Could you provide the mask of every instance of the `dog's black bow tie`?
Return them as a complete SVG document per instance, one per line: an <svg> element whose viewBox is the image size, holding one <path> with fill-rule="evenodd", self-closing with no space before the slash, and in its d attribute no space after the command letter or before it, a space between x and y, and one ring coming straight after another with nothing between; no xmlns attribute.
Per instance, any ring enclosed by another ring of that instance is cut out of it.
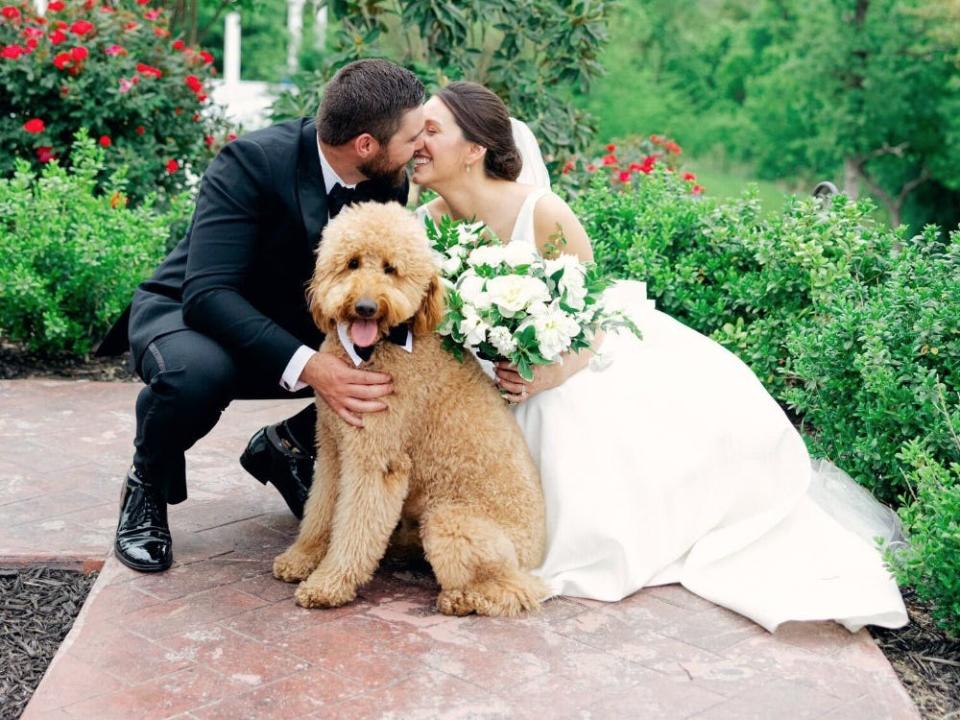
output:
<svg viewBox="0 0 960 720"><path fill-rule="evenodd" d="M365 180L352 188L347 188L339 183L334 184L327 195L327 205L329 216L332 220L341 210L344 206L366 201L374 201L384 203L399 199L402 188L392 186L382 181Z"/></svg>
<svg viewBox="0 0 960 720"><path fill-rule="evenodd" d="M410 328L406 323L389 328L388 333L385 339L390 342L402 347L407 345ZM376 344L365 347L361 347L354 344L353 347L357 355L365 362L369 360L373 353Z"/></svg>

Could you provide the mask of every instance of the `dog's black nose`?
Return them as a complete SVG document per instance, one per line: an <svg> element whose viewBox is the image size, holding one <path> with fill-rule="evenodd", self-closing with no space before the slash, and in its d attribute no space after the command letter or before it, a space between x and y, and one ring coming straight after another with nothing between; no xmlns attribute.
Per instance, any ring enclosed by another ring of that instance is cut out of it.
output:
<svg viewBox="0 0 960 720"><path fill-rule="evenodd" d="M364 298L357 301L355 305L355 309L358 315L363 318L368 318L373 316L377 310L377 304L372 300Z"/></svg>

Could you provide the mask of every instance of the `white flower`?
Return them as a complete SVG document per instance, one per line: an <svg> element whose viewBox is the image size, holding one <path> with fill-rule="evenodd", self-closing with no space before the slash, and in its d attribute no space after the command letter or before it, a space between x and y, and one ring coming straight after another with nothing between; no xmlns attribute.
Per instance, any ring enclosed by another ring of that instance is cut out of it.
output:
<svg viewBox="0 0 960 720"><path fill-rule="evenodd" d="M505 246L504 251L504 262L512 267L531 264L536 260L537 256L535 249L531 244L522 242L512 242Z"/></svg>
<svg viewBox="0 0 960 720"><path fill-rule="evenodd" d="M480 239L480 230L484 224L480 222L474 223L460 223L456 228L458 235L458 242L462 245L475 245Z"/></svg>
<svg viewBox="0 0 960 720"><path fill-rule="evenodd" d="M443 274L449 276L454 276L459 272L462 263L460 258L456 256L445 259L442 263L440 269Z"/></svg>
<svg viewBox="0 0 960 720"><path fill-rule="evenodd" d="M561 293L566 293L566 304L573 309L583 309L587 291L585 285L585 268L576 256L568 254L562 254L558 258L545 261L545 274L551 278L558 270L562 270L562 274L558 281L558 288Z"/></svg>
<svg viewBox="0 0 960 720"><path fill-rule="evenodd" d="M566 351L570 346L572 339L580 333L580 327L578 323L561 309L557 301L539 310L536 314L532 314L532 322L535 328L540 354L549 361L557 360L562 352Z"/></svg>
<svg viewBox="0 0 960 720"><path fill-rule="evenodd" d="M471 270L467 270L461 277L458 283L458 292L465 302L474 306L479 310L484 310L490 307L491 301L488 293L484 291L484 286L485 280L476 274Z"/></svg>
<svg viewBox="0 0 960 720"><path fill-rule="evenodd" d="M444 254L432 248L431 253L432 259L434 264L438 269L442 269L443 265L447 258Z"/></svg>
<svg viewBox="0 0 960 720"><path fill-rule="evenodd" d="M486 333L490 326L477 313L475 308L468 304L464 304L464 319L460 321L459 330L465 337L465 344L474 347L478 345L486 339Z"/></svg>
<svg viewBox="0 0 960 720"><path fill-rule="evenodd" d="M491 329L488 334L488 340L502 357L507 357L516 350L517 344L512 334L506 327L498 326Z"/></svg>
<svg viewBox="0 0 960 720"><path fill-rule="evenodd" d="M470 266L474 267L485 265L494 268L498 267L504 258L504 247L496 245L488 245L479 247L471 251L467 261Z"/></svg>
<svg viewBox="0 0 960 720"><path fill-rule="evenodd" d="M504 316L511 317L527 308L533 304L547 302L550 297L548 289L542 281L536 278L517 275L504 275L487 280L486 287L492 302L497 305Z"/></svg>

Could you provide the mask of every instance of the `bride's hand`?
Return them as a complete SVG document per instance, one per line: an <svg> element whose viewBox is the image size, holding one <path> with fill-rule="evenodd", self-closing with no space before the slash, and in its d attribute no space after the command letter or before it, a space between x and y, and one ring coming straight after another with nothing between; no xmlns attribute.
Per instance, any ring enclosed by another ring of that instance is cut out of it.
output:
<svg viewBox="0 0 960 720"><path fill-rule="evenodd" d="M517 371L516 366L505 361L496 363L496 371L497 383L501 390L503 397L511 403L520 403L541 392L560 385L566 378L566 373L563 364L557 363L549 365L532 367L534 378L531 382L524 380Z"/></svg>

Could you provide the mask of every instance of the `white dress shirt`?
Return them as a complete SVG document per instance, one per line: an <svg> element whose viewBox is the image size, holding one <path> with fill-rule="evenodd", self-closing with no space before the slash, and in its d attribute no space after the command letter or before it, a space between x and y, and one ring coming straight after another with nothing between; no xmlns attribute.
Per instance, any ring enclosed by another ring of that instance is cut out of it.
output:
<svg viewBox="0 0 960 720"><path fill-rule="evenodd" d="M295 393L308 385L299 379L307 363L317 351L305 345L301 345L294 353L287 365L280 380L280 385L285 389ZM346 188L353 188L356 184L348 184L343 181L329 163L323 154L318 137L317 142L317 148L323 175L324 186L328 193L336 183Z"/></svg>

